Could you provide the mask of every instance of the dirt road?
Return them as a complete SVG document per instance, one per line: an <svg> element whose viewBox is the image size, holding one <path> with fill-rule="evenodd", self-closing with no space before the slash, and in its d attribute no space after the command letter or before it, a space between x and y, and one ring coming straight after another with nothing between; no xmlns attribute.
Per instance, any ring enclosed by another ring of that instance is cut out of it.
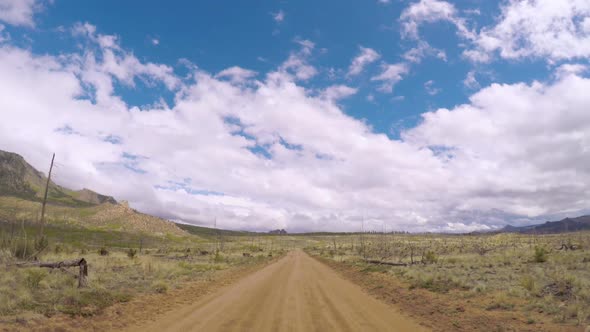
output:
<svg viewBox="0 0 590 332"><path fill-rule="evenodd" d="M401 315L391 307L369 296L357 286L342 278L328 267L320 263L301 251L293 251L279 261L262 269L232 285L200 299L196 302L166 315L135 329L135 331L367 331L425 331L427 330Z"/></svg>

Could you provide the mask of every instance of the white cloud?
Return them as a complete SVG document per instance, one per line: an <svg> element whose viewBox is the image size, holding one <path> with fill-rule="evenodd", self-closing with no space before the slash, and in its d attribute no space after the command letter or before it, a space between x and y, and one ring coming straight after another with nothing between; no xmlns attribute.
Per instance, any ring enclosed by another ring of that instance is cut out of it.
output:
<svg viewBox="0 0 590 332"><path fill-rule="evenodd" d="M465 52L465 56L473 61L482 62L490 61L492 56L496 51L503 58L510 59L533 58L542 58L548 61L554 61L590 58L590 2L583 0L564 0L560 1L548 0L527 1L519 0L512 0L502 5L501 12L494 25L482 28L474 42L474 46Z"/></svg>
<svg viewBox="0 0 590 332"><path fill-rule="evenodd" d="M403 76L409 72L409 67L406 63L388 64L384 63L382 66L382 72L379 74L371 78L372 81L379 81L383 84L378 88L382 92L391 93L395 84L396 84L403 79Z"/></svg>
<svg viewBox="0 0 590 332"><path fill-rule="evenodd" d="M403 132L401 141L373 131L366 123L346 115L336 101L357 91L351 87L335 85L322 91L305 88L298 83L305 76L313 44L302 41L300 50L293 52L285 62L259 79L237 66L212 76L189 63L190 77L181 80L165 65L140 61L113 36L100 35L92 25L80 26L83 49L78 53L55 55L33 55L30 50L4 44L0 46L0 109L4 118L0 123L0 149L21 153L35 166L43 170L52 151L63 166L55 174L57 182L75 188L88 187L128 200L138 209L173 219L210 224L217 217L219 227L261 230L280 227L292 230L359 230L362 216L371 225L387 224L390 229L419 231L434 230L456 231L499 226L509 218L519 219L586 208L590 204L589 174L590 116L586 109L590 101L590 79L581 77L580 71L568 70L548 83L492 85L474 94L468 104L424 114L422 124ZM176 94L170 106L163 102L144 107L128 105L118 94L116 81L129 85L138 79L155 81ZM385 64L382 73L372 78L390 88L408 72L408 64ZM67 127L73 130L69 134L56 129ZM244 84L231 82L236 75Z"/></svg>
<svg viewBox="0 0 590 332"><path fill-rule="evenodd" d="M360 74L367 65L374 62L380 58L380 54L374 50L370 48L366 48L359 45L360 54L355 57L352 62L349 68L348 72L348 76L354 76Z"/></svg>
<svg viewBox="0 0 590 332"><path fill-rule="evenodd" d="M160 44L160 40L156 38L152 38L151 41L151 43L155 46L159 45Z"/></svg>
<svg viewBox="0 0 590 332"><path fill-rule="evenodd" d="M35 12L40 9L41 5L38 0L0 0L0 21L4 21L6 23L17 26L25 26L32 27L35 25L33 19Z"/></svg>
<svg viewBox="0 0 590 332"><path fill-rule="evenodd" d="M421 0L408 6L401 14L399 19L403 37L419 40L419 29L421 25L439 22L449 22L455 26L459 35L465 40L463 55L472 62L491 62L497 54L503 59L541 58L552 64L558 61L590 58L590 3L585 0L564 0L560 1L548 0L508 0L501 5L501 12L491 25L482 27L478 32L469 27L467 15L479 14L478 11L464 10L461 14L452 3L440 0Z"/></svg>
<svg viewBox="0 0 590 332"><path fill-rule="evenodd" d="M434 56L440 60L447 61L446 51L432 47L428 43L423 41L419 41L417 46L409 50L402 55L403 58L408 61L414 63L419 63L427 56Z"/></svg>
<svg viewBox="0 0 590 332"><path fill-rule="evenodd" d="M424 83L424 87L428 94L431 95L435 95L441 92L442 90L439 88L437 88L433 85L436 83L432 80L430 80Z"/></svg>
<svg viewBox="0 0 590 332"><path fill-rule="evenodd" d="M463 18L460 17L457 10L454 5L448 2L439 0L422 0L416 2L407 7L400 15L400 19L402 34L404 37L418 39L419 37L419 26L425 23L433 23L441 21L446 21L455 25L460 35L466 38L473 38L473 33L468 28Z"/></svg>
<svg viewBox="0 0 590 332"><path fill-rule="evenodd" d="M476 72L472 70L467 73L466 77L463 81L464 86L470 89L476 89L480 88L480 85L476 78L475 73Z"/></svg>
<svg viewBox="0 0 590 332"><path fill-rule="evenodd" d="M554 76L558 79L574 74L578 75L587 72L589 68L588 67L587 65L579 64L563 64L555 69L555 72Z"/></svg>
<svg viewBox="0 0 590 332"><path fill-rule="evenodd" d="M335 85L327 88L322 92L322 96L328 100L335 101L348 97L349 97L357 93L357 89L353 88L343 85Z"/></svg>
<svg viewBox="0 0 590 332"><path fill-rule="evenodd" d="M104 75L109 75L116 78L120 82L129 86L134 86L137 78L142 79L145 83L150 84L162 82L168 89L173 89L179 87L180 81L173 73L172 68L168 66L149 62L145 64L138 59L133 54L122 49L118 43L118 37L111 35L96 34L96 27L88 23L77 23L72 30L74 36L82 37L90 43L88 46L90 50L94 49L101 55L98 61L94 51L87 52L79 61L83 62L83 78L93 84L97 84L97 99L101 100L105 95L111 94L112 90L112 85L109 78Z"/></svg>
<svg viewBox="0 0 590 332"><path fill-rule="evenodd" d="M292 52L288 59L280 66L280 71L286 74L292 75L300 80L307 80L311 78L317 74L316 68L311 65L307 62L307 59L311 54L316 44L308 40L304 40L296 39L295 42L299 44L302 48L297 52Z"/></svg>
<svg viewBox="0 0 590 332"><path fill-rule="evenodd" d="M284 21L286 13L282 10L277 11L279 12L273 13L271 14L273 18L274 21L278 23L282 23Z"/></svg>
<svg viewBox="0 0 590 332"><path fill-rule="evenodd" d="M463 192L462 208L479 210L500 209L516 214L532 216L557 211L583 209L590 203L590 192L584 184L590 179L590 172L586 166L590 160L590 114L586 111L590 96L584 91L590 91L590 80L571 74L550 85L541 83L505 85L495 84L480 91L471 97L469 104L459 106L451 110L443 109L423 115L423 124L404 133L404 139L418 145L434 148L440 155L449 154L446 169L461 178L458 190Z"/></svg>
<svg viewBox="0 0 590 332"><path fill-rule="evenodd" d="M234 66L223 70L216 75L217 78L228 78L231 82L236 83L242 83L257 75L255 71L245 69L237 66Z"/></svg>

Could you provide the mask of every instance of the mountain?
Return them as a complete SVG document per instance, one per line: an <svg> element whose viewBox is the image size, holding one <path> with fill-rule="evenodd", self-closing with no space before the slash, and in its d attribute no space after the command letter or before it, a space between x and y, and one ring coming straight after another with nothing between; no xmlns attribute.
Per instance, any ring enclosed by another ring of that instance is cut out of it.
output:
<svg viewBox="0 0 590 332"><path fill-rule="evenodd" d="M81 201L86 202L93 204L101 204L106 203L117 204L117 201L112 197L99 194L89 189L84 188L84 189L75 192L75 198Z"/></svg>
<svg viewBox="0 0 590 332"><path fill-rule="evenodd" d="M505 226L501 231L502 232L533 234L547 234L571 232L586 230L590 230L590 215L582 216L575 218L566 218L559 221L548 221L542 224L530 225L529 226L517 227L510 225Z"/></svg>
<svg viewBox="0 0 590 332"><path fill-rule="evenodd" d="M76 191L60 186L51 181L49 185L46 214L46 220L51 223L58 223L100 229L147 233L158 235L175 235L184 236L189 233L181 229L172 222L158 217L144 214L130 208L126 201L118 203L113 197L97 193L89 189L84 189ZM38 220L45 188L47 177L32 166L21 156L17 154L0 150L0 221L11 221L17 219L23 219L33 222Z"/></svg>
<svg viewBox="0 0 590 332"><path fill-rule="evenodd" d="M17 154L0 150L0 196L14 196L29 200L38 201L42 200L47 179L45 175L37 170L32 166L21 156ZM107 202L115 204L117 203L113 197L102 195L88 189L83 189L79 191L74 191L60 186L50 181L48 192L48 203L70 206L88 206L100 204Z"/></svg>

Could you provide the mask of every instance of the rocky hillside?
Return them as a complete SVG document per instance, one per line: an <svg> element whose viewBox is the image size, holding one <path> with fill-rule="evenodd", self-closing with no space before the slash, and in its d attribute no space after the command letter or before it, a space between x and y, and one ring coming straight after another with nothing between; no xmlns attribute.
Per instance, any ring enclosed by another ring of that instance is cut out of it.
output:
<svg viewBox="0 0 590 332"><path fill-rule="evenodd" d="M45 175L34 168L21 156L17 154L0 150L0 195L14 196L27 199L39 201L42 200L47 179ZM115 204L116 200L112 197L99 194L89 189L85 189L78 191L74 191L60 186L51 181L49 185L48 198L48 202L54 204L60 204L70 206L86 206L100 204L107 202Z"/></svg>
<svg viewBox="0 0 590 332"><path fill-rule="evenodd" d="M118 204L104 204L92 209L97 212L86 219L87 223L95 227L100 228L114 229L131 232L137 231L154 235L163 235L167 234L182 235L188 235L185 231L181 229L173 222L157 217L141 213L131 208L125 200Z"/></svg>
<svg viewBox="0 0 590 332"><path fill-rule="evenodd" d="M112 197L99 194L91 190L84 188L84 189L74 192L75 199L93 204L101 204L106 203L117 204L117 201Z"/></svg>
<svg viewBox="0 0 590 332"><path fill-rule="evenodd" d="M126 201L119 204L113 197L99 194L89 189L74 191L50 182L48 196L46 219L50 222L102 229L149 233L155 235L187 235L188 233L176 226L176 224L164 219L141 213L130 208ZM0 150L0 221L11 221L11 219L27 220L33 222L38 220L45 186L47 179L45 175L34 168L20 155Z"/></svg>

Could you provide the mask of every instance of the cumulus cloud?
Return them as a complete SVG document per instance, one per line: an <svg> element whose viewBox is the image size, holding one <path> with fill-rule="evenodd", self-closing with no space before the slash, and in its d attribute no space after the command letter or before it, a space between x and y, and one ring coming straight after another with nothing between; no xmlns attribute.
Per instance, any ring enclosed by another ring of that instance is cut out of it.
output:
<svg viewBox="0 0 590 332"><path fill-rule="evenodd" d="M360 52L353 60L348 70L348 76L354 76L360 74L367 65L376 61L380 58L380 54L374 50L370 48L366 48L359 45Z"/></svg>
<svg viewBox="0 0 590 332"><path fill-rule="evenodd" d="M34 25L33 17L36 11L38 11L42 6L38 0L0 0L0 21L4 21L5 23L17 26L22 26L33 27Z"/></svg>
<svg viewBox="0 0 590 332"><path fill-rule="evenodd" d="M377 81L382 82L381 86L379 87L379 91L387 93L391 93L395 84L402 80L404 75L406 75L409 71L409 66L404 63L390 64L384 63L382 65L382 69L381 73L371 78L372 81Z"/></svg>
<svg viewBox="0 0 590 332"><path fill-rule="evenodd" d="M469 209L487 210L497 208L517 214L532 216L567 209L583 209L589 205L589 190L586 185L590 172L586 166L590 159L588 148L590 141L590 115L586 110L590 96L584 92L590 88L590 80L570 73L551 85L535 82L529 85L521 83L510 85L493 84L472 96L469 104L459 106L451 110L443 109L424 114L422 124L404 133L404 140L433 149L443 155L448 155L447 169L460 177L460 183L455 184L463 193L462 207Z"/></svg>
<svg viewBox="0 0 590 332"><path fill-rule="evenodd" d="M410 5L400 14L401 35L407 38L420 40L419 31L421 25L439 22L447 22L455 26L459 35L463 38L465 48L462 55L474 62L490 62L497 56L506 59L521 59L530 58L543 59L550 63L590 58L590 2L583 0L565 0L561 1L543 0L532 1L524 0L511 0L501 4L500 13L492 24L483 27L478 31L470 27L477 25L469 20L468 16L478 12L466 11L460 12L452 3L440 0L421 0ZM409 52L410 60L414 57ZM419 54L418 49L412 52Z"/></svg>
<svg viewBox="0 0 590 332"><path fill-rule="evenodd" d="M286 228L291 231L324 230L358 231L363 218L370 227L386 224L389 229L419 231L455 231L499 227L509 219L522 221L541 216L586 208L590 202L589 175L590 117L588 112L590 80L569 69L548 83L493 85L476 92L467 104L423 114L423 122L403 132L398 140L373 131L369 124L346 115L336 101L357 92L354 88L337 84L320 91L303 87L300 82L316 73L308 62L314 46L310 41L299 40L300 49L292 52L282 65L256 78L248 69L233 67L212 75L191 64L189 77L179 78L169 66L142 61L126 50L117 36L102 35L90 24L77 26L77 37L85 47L77 53L38 56L29 50L6 44L0 45L0 109L4 111L0 127L0 149L22 153L36 168L45 169L50 154L55 151L61 166L55 174L57 182L73 188L89 187L128 201L137 209L172 219L209 225L216 219L219 227L258 230ZM128 105L118 93L118 85L131 85L137 80L146 80L175 94L171 104L157 103L151 106ZM381 73L372 79L390 90L409 71L406 64L384 64Z"/></svg>
<svg viewBox="0 0 590 332"><path fill-rule="evenodd" d="M500 57L508 59L535 58L541 58L552 61L590 58L590 2L583 0L565 0L561 1L543 0L532 1L512 0L502 6L501 13L493 25L482 28L474 41L474 47L465 51L465 56L476 62L488 62L496 51Z"/></svg>
<svg viewBox="0 0 590 332"><path fill-rule="evenodd" d="M472 38L473 34L468 28L464 19L459 14L455 6L448 2L440 0L422 0L416 2L404 9L400 16L401 30L403 37L417 39L419 38L419 26L426 23L432 23L441 21L445 21L455 25L460 35L468 38Z"/></svg>
<svg viewBox="0 0 590 332"><path fill-rule="evenodd" d="M105 95L111 94L113 89L111 84L110 77L114 77L121 83L133 87L137 78L142 79L146 84L163 83L167 88L172 89L179 87L180 80L173 74L173 70L170 66L148 62L144 63L131 53L122 49L119 44L118 37L113 35L105 35L96 33L96 27L88 23L77 23L72 30L74 36L82 37L84 41L88 41L87 48L87 52L82 56L76 56L76 60L82 63L83 70L82 72L83 78L90 83L95 84L97 89L96 94L97 99L102 100Z"/></svg>

